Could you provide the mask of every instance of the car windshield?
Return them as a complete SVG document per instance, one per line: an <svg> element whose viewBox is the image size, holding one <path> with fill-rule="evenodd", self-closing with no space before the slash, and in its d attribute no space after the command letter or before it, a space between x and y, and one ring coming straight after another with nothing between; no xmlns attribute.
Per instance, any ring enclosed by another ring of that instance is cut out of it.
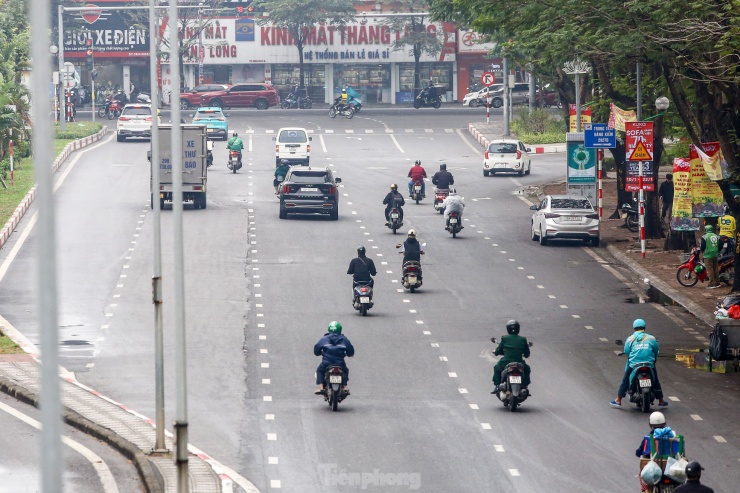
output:
<svg viewBox="0 0 740 493"><path fill-rule="evenodd" d="M306 143L307 141L306 133L302 131L298 130L282 130L277 140L282 143Z"/></svg>
<svg viewBox="0 0 740 493"><path fill-rule="evenodd" d="M130 107L128 108L124 108L122 115L131 116L151 116L151 109L147 107Z"/></svg>
<svg viewBox="0 0 740 493"><path fill-rule="evenodd" d="M593 209L588 199L566 198L562 198L560 199L552 199L551 209Z"/></svg>
<svg viewBox="0 0 740 493"><path fill-rule="evenodd" d="M209 120L223 118L223 114L220 112L197 112L194 118L194 121Z"/></svg>
<svg viewBox="0 0 740 493"><path fill-rule="evenodd" d="M326 183L329 181L327 173L324 171L310 171L296 170L291 173L289 180L293 182L300 183L306 183L313 184Z"/></svg>
<svg viewBox="0 0 740 493"><path fill-rule="evenodd" d="M489 152L498 153L512 153L512 154L517 152L517 145L514 143L491 143L489 146Z"/></svg>

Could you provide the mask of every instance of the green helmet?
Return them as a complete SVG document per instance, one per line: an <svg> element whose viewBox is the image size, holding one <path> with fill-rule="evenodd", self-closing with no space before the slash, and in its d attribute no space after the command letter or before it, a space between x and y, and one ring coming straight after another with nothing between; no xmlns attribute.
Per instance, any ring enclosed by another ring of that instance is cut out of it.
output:
<svg viewBox="0 0 740 493"><path fill-rule="evenodd" d="M331 333L337 334L341 334L342 330L342 327L340 323L336 321L332 321L329 325L328 328L328 332Z"/></svg>
<svg viewBox="0 0 740 493"><path fill-rule="evenodd" d="M714 230L714 229L713 225L709 224L707 225L705 225L705 232L713 232Z"/></svg>
<svg viewBox="0 0 740 493"><path fill-rule="evenodd" d="M697 274L701 274L706 270L704 266L700 264L694 268L695 273Z"/></svg>

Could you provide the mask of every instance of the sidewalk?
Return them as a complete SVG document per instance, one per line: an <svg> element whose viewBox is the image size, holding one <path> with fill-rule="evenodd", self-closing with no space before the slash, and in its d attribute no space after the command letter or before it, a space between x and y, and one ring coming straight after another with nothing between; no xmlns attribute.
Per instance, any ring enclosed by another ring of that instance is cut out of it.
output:
<svg viewBox="0 0 740 493"><path fill-rule="evenodd" d="M691 288L681 287L676 278L680 251L663 251L664 239L647 240L646 257L642 259L638 233L633 233L623 227L624 221L607 219L617 208L616 180L613 176L603 179L603 210L604 218L601 224L601 243L609 254L634 272L640 279L648 279L649 283L643 283L646 289L645 298L654 299L662 296L670 299L659 301L678 304L707 325L707 336L715 321L713 312L718 301L722 300L732 288L723 284L721 288L713 290L706 289L706 284L700 283ZM492 139L502 138L503 124L499 122L489 124L484 123L469 123L469 132L483 146ZM565 178L565 156L563 156L563 179L559 182L540 185L536 193L538 196L566 193ZM543 145L540 152L565 152L565 144ZM649 285L653 288L653 292L646 292Z"/></svg>

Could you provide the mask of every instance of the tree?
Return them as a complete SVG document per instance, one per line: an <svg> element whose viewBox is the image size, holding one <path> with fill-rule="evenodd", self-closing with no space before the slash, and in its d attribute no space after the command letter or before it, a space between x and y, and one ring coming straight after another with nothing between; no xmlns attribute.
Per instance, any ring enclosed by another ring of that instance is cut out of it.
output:
<svg viewBox="0 0 740 493"><path fill-rule="evenodd" d="M357 15L353 0L257 0L252 5L256 11L265 12L269 15L258 22L262 25L269 25L286 30L292 42L296 45L299 56L299 83L301 88L305 87L304 64L304 48L308 41L315 33L316 25L343 26Z"/></svg>
<svg viewBox="0 0 740 493"><path fill-rule="evenodd" d="M21 73L29 68L29 26L25 3L21 0L2 0L0 14L0 162L9 153L9 139L16 141L26 137L25 127L30 124L29 91L21 84Z"/></svg>

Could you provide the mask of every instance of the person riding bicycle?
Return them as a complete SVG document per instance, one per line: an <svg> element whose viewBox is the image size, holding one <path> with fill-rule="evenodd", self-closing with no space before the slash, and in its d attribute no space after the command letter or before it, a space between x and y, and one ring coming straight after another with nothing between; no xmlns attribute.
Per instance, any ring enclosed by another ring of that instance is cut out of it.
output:
<svg viewBox="0 0 740 493"><path fill-rule="evenodd" d="M237 133L238 132L234 131L232 136L227 143L227 149L239 152L238 153L238 162L241 163L242 159L242 152L241 152L244 148L244 144L241 138L239 138Z"/></svg>

